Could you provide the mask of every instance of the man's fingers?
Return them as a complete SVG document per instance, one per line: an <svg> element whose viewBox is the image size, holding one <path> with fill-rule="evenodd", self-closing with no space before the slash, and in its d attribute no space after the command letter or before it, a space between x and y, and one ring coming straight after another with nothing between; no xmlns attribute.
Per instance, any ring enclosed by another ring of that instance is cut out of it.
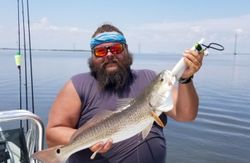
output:
<svg viewBox="0 0 250 163"><path fill-rule="evenodd" d="M101 142L100 142L96 144L91 147L90 148L91 151L94 152L98 150L98 153L105 153L106 152L111 148L112 144L112 140L111 139L106 142L105 143Z"/></svg>
<svg viewBox="0 0 250 163"><path fill-rule="evenodd" d="M200 64L192 62L192 61L187 58L185 58L184 61L187 66L189 70L189 71L193 71L189 73L193 73L192 74L199 70L200 66Z"/></svg>
<svg viewBox="0 0 250 163"><path fill-rule="evenodd" d="M112 140L108 140L104 145L102 149L100 150L104 153L106 152L111 148L112 144Z"/></svg>
<svg viewBox="0 0 250 163"><path fill-rule="evenodd" d="M103 142L98 142L100 143L97 143L91 147L90 148L91 151L94 152L98 150L100 150L100 148L103 148L104 144Z"/></svg>
<svg viewBox="0 0 250 163"><path fill-rule="evenodd" d="M202 62L203 54L199 54L198 52L189 50L186 50L183 55L184 55L186 61L185 61L187 65L190 69L194 69L194 70L198 71L202 64Z"/></svg>

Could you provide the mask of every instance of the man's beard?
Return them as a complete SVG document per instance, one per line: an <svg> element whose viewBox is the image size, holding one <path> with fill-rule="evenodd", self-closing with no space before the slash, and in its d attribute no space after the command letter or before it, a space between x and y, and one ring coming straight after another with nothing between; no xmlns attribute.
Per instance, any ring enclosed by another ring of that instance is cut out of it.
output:
<svg viewBox="0 0 250 163"><path fill-rule="evenodd" d="M122 91L125 87L127 85L133 80L133 77L131 71L130 66L132 63L132 54L128 54L121 63L118 59L117 60L114 56L113 58L108 60L101 64L101 66L99 67L93 63L91 57L89 60L89 67L91 71L91 75L95 77L99 84L102 90L103 89L111 91ZM106 67L107 64L111 64L109 63L115 63L118 65L118 69L114 72L107 72L105 67Z"/></svg>

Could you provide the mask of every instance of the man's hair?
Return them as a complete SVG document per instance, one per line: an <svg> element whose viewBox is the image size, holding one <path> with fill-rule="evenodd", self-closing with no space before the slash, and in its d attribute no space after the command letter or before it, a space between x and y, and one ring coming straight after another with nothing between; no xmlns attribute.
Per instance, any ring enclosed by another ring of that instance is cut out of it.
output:
<svg viewBox="0 0 250 163"><path fill-rule="evenodd" d="M96 36L97 34L105 32L115 32L113 31L120 33L122 35L124 34L116 27L110 24L104 24L99 27L97 29L92 36L92 38Z"/></svg>

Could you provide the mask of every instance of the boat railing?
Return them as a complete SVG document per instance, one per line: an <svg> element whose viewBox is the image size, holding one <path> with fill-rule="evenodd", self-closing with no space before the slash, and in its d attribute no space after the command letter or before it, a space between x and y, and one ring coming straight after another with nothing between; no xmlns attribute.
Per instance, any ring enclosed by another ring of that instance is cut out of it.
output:
<svg viewBox="0 0 250 163"><path fill-rule="evenodd" d="M43 149L44 147L44 126L42 121L38 115L32 113L32 112L25 110L11 110L9 111L0 111L0 132L1 130L1 126L4 122L17 121L17 122L20 121L26 120L28 123L29 128L27 129L25 133L26 145L29 159L30 163L37 162L32 159L30 159L30 156L37 151L39 151ZM10 151L9 157L11 163L13 162L13 156ZM0 140L4 140L4 136L1 132L0 136ZM7 151L10 147L7 142L7 144L6 145Z"/></svg>

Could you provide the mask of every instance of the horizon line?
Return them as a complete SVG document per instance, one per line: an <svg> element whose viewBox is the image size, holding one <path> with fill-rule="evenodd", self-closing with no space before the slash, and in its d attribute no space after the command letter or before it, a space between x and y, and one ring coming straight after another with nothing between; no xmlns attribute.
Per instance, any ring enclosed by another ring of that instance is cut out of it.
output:
<svg viewBox="0 0 250 163"><path fill-rule="evenodd" d="M30 49L33 51L67 51L82 52L91 52L91 50L79 49L39 49L41 48L37 49L36 48L34 49ZM19 48L0 48L0 50L19 50ZM30 50L28 48L27 47L26 51ZM24 50L22 47L20 50Z"/></svg>

